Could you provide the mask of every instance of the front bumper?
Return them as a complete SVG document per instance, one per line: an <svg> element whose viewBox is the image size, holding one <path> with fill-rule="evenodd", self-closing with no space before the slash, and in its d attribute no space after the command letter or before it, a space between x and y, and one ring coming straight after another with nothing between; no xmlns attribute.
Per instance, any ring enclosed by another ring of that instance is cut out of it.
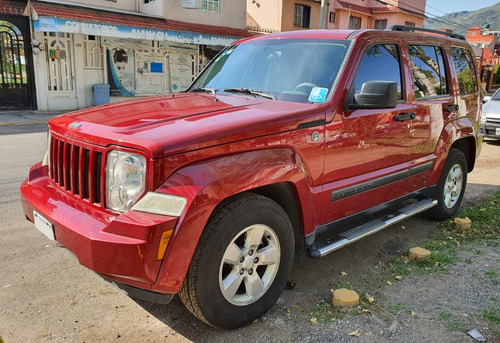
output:
<svg viewBox="0 0 500 343"><path fill-rule="evenodd" d="M165 291L152 289L162 262L157 259L158 249L162 233L174 229L178 218L154 214L131 211L121 214L113 214L80 199L76 199L54 185L47 175L47 168L36 164L30 171L28 179L21 185L21 199L24 212L28 220L34 222L33 211L40 213L53 225L55 238L62 245L76 255L81 264L101 275L118 283L122 283L136 288L165 293Z"/></svg>
<svg viewBox="0 0 500 343"><path fill-rule="evenodd" d="M500 139L500 120L490 121L492 120L487 120L486 123L482 123L480 126L480 132L485 136L483 137Z"/></svg>

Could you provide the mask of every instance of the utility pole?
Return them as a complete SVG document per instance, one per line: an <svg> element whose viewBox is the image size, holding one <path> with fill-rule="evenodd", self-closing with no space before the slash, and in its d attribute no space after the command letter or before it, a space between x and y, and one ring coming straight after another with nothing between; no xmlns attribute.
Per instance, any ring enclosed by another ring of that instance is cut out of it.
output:
<svg viewBox="0 0 500 343"><path fill-rule="evenodd" d="M321 6L320 17L319 28L322 29L326 29L326 20L327 8L327 4L326 0L321 0Z"/></svg>

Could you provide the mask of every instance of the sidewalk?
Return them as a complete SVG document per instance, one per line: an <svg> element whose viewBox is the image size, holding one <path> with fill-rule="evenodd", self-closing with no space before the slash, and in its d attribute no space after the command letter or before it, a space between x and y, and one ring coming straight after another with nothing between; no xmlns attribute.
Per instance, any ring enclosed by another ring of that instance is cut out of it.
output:
<svg viewBox="0 0 500 343"><path fill-rule="evenodd" d="M18 111L0 111L0 126L9 125L25 125L46 124L48 120L55 116L65 113L70 111L47 111L25 110L20 110Z"/></svg>

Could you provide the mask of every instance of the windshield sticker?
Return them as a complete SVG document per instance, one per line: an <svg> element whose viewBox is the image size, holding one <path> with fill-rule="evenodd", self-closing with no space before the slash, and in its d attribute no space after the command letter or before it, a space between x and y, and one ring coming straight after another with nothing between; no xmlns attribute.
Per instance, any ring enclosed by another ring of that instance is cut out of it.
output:
<svg viewBox="0 0 500 343"><path fill-rule="evenodd" d="M310 95L308 100L312 102L321 102L325 101L328 91L328 89L326 88L314 87L311 91Z"/></svg>

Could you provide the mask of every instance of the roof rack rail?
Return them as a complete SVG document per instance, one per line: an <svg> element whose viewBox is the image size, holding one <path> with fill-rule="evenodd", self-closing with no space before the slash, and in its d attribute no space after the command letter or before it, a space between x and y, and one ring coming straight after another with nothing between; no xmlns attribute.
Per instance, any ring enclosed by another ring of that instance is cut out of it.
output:
<svg viewBox="0 0 500 343"><path fill-rule="evenodd" d="M431 33L448 36L454 38L462 40L467 40L464 36L459 34L442 31L417 27L401 25L392 25L385 29L391 31L399 31L416 32L414 31L422 32L426 32Z"/></svg>

